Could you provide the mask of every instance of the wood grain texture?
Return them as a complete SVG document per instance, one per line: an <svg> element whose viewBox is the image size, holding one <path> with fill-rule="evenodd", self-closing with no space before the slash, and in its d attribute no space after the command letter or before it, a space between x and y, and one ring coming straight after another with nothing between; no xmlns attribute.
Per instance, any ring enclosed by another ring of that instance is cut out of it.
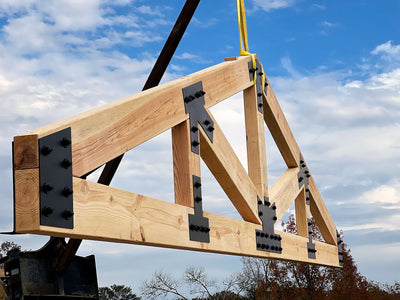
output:
<svg viewBox="0 0 400 300"><path fill-rule="evenodd" d="M215 129L213 133L213 142L211 142L200 126L200 153L201 157L206 164L213 175L225 192L239 213L245 221L261 224L258 216L257 197L257 191L254 185L231 146L227 140L217 122L213 119ZM210 112L208 111L209 116L213 118ZM263 196L259 195L260 199Z"/></svg>
<svg viewBox="0 0 400 300"><path fill-rule="evenodd" d="M305 190L303 188L300 193L298 195L295 200L295 207L296 223L297 233L299 236L308 237L308 227L307 216L308 218L307 212L308 208L306 202Z"/></svg>
<svg viewBox="0 0 400 300"><path fill-rule="evenodd" d="M40 223L39 216L40 218L39 187L39 169L25 169L23 170L15 170L14 176L15 184L14 196L15 198L15 230L18 232L23 232L27 230L34 230L38 228Z"/></svg>
<svg viewBox="0 0 400 300"><path fill-rule="evenodd" d="M35 134L40 138L71 126L73 168L74 176L80 177L116 157L172 127L186 120L188 116L185 112L182 92L182 88L202 80L204 90L206 91L205 106L209 107L239 92L253 84L249 79L247 62L251 59L247 57L241 57L234 61L227 61L195 73L153 88L66 119L29 132L28 134Z"/></svg>
<svg viewBox="0 0 400 300"><path fill-rule="evenodd" d="M273 185L270 189L269 193L270 197L270 202L273 203L275 202L277 208L276 211L277 221L281 220L284 215L291 205L295 200L299 194L304 188L299 189L297 175L299 171L299 168L288 168L281 176Z"/></svg>
<svg viewBox="0 0 400 300"><path fill-rule="evenodd" d="M269 197L268 188L267 163L266 155L265 138L263 114L259 112L257 104L257 90L255 85L243 91L244 101L245 122L247 149L248 171L249 176L257 189L258 194L265 197Z"/></svg>
<svg viewBox="0 0 400 300"><path fill-rule="evenodd" d="M266 123L277 146L288 167L290 168L299 166L300 150L287 121L283 112L279 104L272 88L269 83L267 89L267 94L263 93L264 118Z"/></svg>
<svg viewBox="0 0 400 300"><path fill-rule="evenodd" d="M175 203L178 204L190 207L194 207L193 186L192 175L201 176L200 167L200 157L198 154L191 152L190 135L190 121L186 120L172 128L171 132L172 134L173 161L174 175L174 181Z"/></svg>
<svg viewBox="0 0 400 300"><path fill-rule="evenodd" d="M78 178L74 178L74 214L75 225L74 229L70 229L42 226L38 229L28 231L32 233L64 237L78 238L163 247L237 255L240 255L297 261L338 267L338 255L336 246L316 242L317 259L309 259L307 252L307 238L278 231L282 238L282 254L273 253L256 250L255 229L261 229L261 225L204 212L204 216L209 218L210 228L210 243L203 243L189 240L188 214L193 212L192 208L163 201L83 180Z"/></svg>
<svg viewBox="0 0 400 300"><path fill-rule="evenodd" d="M26 135L18 136L14 137L13 154L14 152L14 170L31 169L39 167L39 158L38 141L38 137L35 133L31 135Z"/></svg>
<svg viewBox="0 0 400 300"><path fill-rule="evenodd" d="M337 244L337 238L336 227L318 189L312 176L309 179L310 201L310 205L311 213L314 218L316 223L320 230L325 241L330 244L335 245Z"/></svg>

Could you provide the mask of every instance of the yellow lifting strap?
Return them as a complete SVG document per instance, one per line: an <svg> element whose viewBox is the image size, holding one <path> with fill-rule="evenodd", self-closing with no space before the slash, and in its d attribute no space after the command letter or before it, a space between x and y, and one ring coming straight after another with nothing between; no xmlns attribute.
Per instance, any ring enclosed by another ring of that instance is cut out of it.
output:
<svg viewBox="0 0 400 300"><path fill-rule="evenodd" d="M253 69L256 69L256 65L255 54L250 53L249 50L248 43L247 28L245 11L244 0L236 0L237 8L237 12L239 31L240 53L241 56L245 56L249 55L252 57ZM262 83L262 87L266 86L265 85L265 78L264 71L260 70L263 75L261 77ZM254 72L254 84L256 84L257 76L257 72Z"/></svg>

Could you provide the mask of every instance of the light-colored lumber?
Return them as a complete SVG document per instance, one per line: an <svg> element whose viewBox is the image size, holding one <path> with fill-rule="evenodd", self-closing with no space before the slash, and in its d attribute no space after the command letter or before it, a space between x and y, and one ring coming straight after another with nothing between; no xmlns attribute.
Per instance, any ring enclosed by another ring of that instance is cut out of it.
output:
<svg viewBox="0 0 400 300"><path fill-rule="evenodd" d="M269 83L267 89L267 94L263 93L264 115L264 119L279 150L286 163L289 168L299 166L300 154L300 150L287 121L283 112L279 104L272 88Z"/></svg>
<svg viewBox="0 0 400 300"><path fill-rule="evenodd" d="M249 176L257 189L259 195L268 197L268 187L267 166L265 142L264 123L263 114L258 110L257 101L257 91L256 86L249 87L243 91L244 103L245 121L247 149L248 171Z"/></svg>
<svg viewBox="0 0 400 300"><path fill-rule="evenodd" d="M24 169L22 170L15 170L14 176L15 184L14 192L15 204L14 208L15 214L15 230L18 232L22 232L38 228L40 222L39 217L40 206L39 201L39 169Z"/></svg>
<svg viewBox="0 0 400 300"><path fill-rule="evenodd" d="M316 242L317 259L309 259L307 252L307 239L299 236L277 231L282 237L282 254L279 254L256 250L255 229L261 229L261 225L204 212L204 216L209 218L210 230L210 243L204 243L189 240L188 213L193 214L193 209L188 207L155 199L76 178L74 178L74 229L70 229L42 226L35 230L25 230L28 232L47 235L117 242L211 252L297 261L334 266L338 267L338 255L336 246Z"/></svg>
<svg viewBox="0 0 400 300"><path fill-rule="evenodd" d="M260 224L260 220L258 216L257 197L257 191L254 185L231 146L227 140L218 124L213 118L210 112L208 111L209 116L214 120L213 142L212 143L200 127L200 153L201 157L206 164L237 210L244 220L250 222Z"/></svg>
<svg viewBox="0 0 400 300"><path fill-rule="evenodd" d="M194 205L192 174L200 177L200 157L198 154L191 152L190 135L190 121L186 120L172 128L171 132L172 134L173 161L174 177L174 181L175 203L191 207L195 206Z"/></svg>
<svg viewBox="0 0 400 300"><path fill-rule="evenodd" d="M202 80L204 90L207 94L205 98L205 106L209 107L239 92L253 84L249 77L248 66L249 57L241 57L234 61L227 61L195 73L156 87L105 105L55 123L27 132L31 135L36 135L40 138L71 126L72 144L73 175L79 177L91 171L112 159L174 126L186 120L188 116L185 112L182 92L182 88Z"/></svg>
<svg viewBox="0 0 400 300"><path fill-rule="evenodd" d="M309 179L310 201L310 205L311 213L313 216L317 225L320 230L323 237L326 242L333 245L337 245L337 237L336 228L331 216L326 206L318 189L312 176Z"/></svg>
<svg viewBox="0 0 400 300"><path fill-rule="evenodd" d="M276 213L277 221L281 220L282 218L301 191L303 188L299 189L297 175L299 171L299 168L288 168L281 176L272 186L269 191L270 198L270 202L273 203L275 202L277 208Z"/></svg>
<svg viewBox="0 0 400 300"><path fill-rule="evenodd" d="M299 236L308 237L308 233L307 210L309 210L306 203L305 191L303 188L297 197L296 196L295 203L295 207L296 223L297 233Z"/></svg>
<svg viewBox="0 0 400 300"><path fill-rule="evenodd" d="M14 170L29 169L37 168L39 165L39 159L38 140L37 135L27 135L23 136L17 136L14 138L13 149L13 155L14 167L13 165Z"/></svg>

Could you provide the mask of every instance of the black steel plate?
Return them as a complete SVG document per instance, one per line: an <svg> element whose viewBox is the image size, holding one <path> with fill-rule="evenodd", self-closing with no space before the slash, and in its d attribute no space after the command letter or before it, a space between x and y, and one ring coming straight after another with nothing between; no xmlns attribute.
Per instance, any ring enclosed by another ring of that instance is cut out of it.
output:
<svg viewBox="0 0 400 300"><path fill-rule="evenodd" d="M40 189L40 225L66 228L73 229L73 200L72 169L71 134L71 128L68 128L39 139L39 167Z"/></svg>

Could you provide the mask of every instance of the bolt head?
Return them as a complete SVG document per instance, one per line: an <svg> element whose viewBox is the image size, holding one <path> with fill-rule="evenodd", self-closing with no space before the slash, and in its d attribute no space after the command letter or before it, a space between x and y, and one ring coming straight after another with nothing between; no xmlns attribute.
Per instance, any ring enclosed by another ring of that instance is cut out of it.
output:
<svg viewBox="0 0 400 300"><path fill-rule="evenodd" d="M68 210L64 210L63 214L63 218L66 220L68 220L72 218L74 214L72 211Z"/></svg>
<svg viewBox="0 0 400 300"><path fill-rule="evenodd" d="M68 187L65 187L62 192L62 195L63 193L64 197L68 197L72 195L73 194L73 190Z"/></svg>
<svg viewBox="0 0 400 300"><path fill-rule="evenodd" d="M41 150L41 153L45 156L49 155L53 150L53 149L48 146L43 146Z"/></svg>
<svg viewBox="0 0 400 300"><path fill-rule="evenodd" d="M72 166L72 162L67 159L64 159L62 162L62 167L66 169L67 169Z"/></svg>
<svg viewBox="0 0 400 300"><path fill-rule="evenodd" d="M61 145L65 148L71 145L71 141L68 139L64 137L61 142Z"/></svg>
<svg viewBox="0 0 400 300"><path fill-rule="evenodd" d="M50 215L54 213L54 209L53 209L49 207L45 206L42 211L42 213L45 217L49 217Z"/></svg>

